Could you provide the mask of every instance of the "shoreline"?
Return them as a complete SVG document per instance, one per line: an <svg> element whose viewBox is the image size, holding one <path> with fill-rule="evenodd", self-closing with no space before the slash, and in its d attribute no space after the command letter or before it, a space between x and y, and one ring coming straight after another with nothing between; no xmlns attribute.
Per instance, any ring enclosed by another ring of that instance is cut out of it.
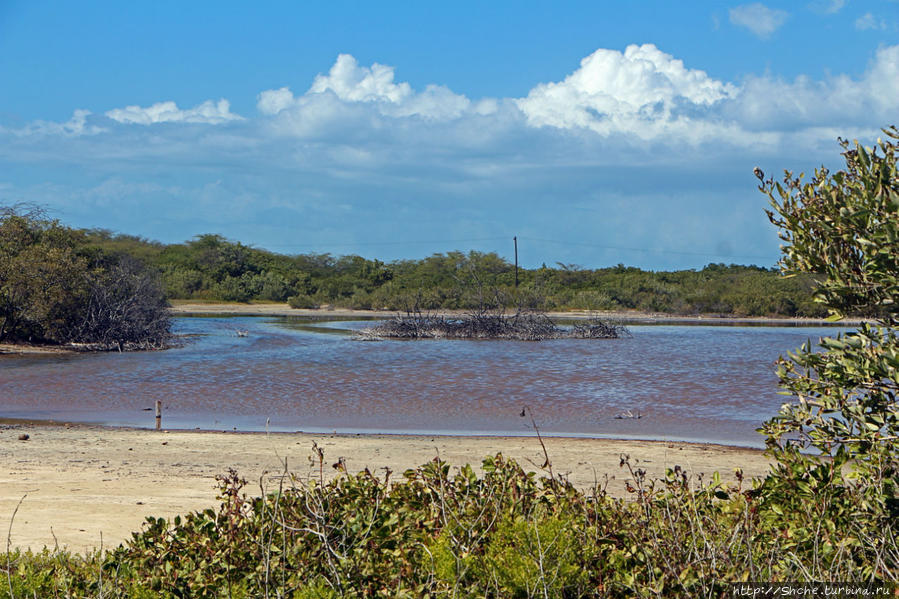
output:
<svg viewBox="0 0 899 599"><path fill-rule="evenodd" d="M687 315L633 311L597 311L578 310L574 311L550 311L545 314L552 319L587 320L595 318L637 324L651 324L656 323L675 324L679 323L704 324L795 326L830 326L855 325L861 323L863 319L847 318L836 323L823 318L795 317L746 317L716 314ZM174 300L170 308L172 314L178 316L294 316L320 318L350 318L354 317L389 318L402 312L394 310L363 310L326 307L314 308L292 308L285 303L251 303L247 304L212 302L199 302L187 300ZM467 310L439 310L434 313L450 316L467 314Z"/></svg>
<svg viewBox="0 0 899 599"><path fill-rule="evenodd" d="M557 311L545 313L549 318L559 320L585 320L598 319L624 325L695 325L718 326L773 326L792 327L815 326L829 327L858 326L864 319L848 318L835 322L822 318L790 317L741 317L716 314L694 315L681 315L632 311ZM247 304L212 302L196 302L185 300L174 300L169 309L171 316L198 317L294 317L324 320L332 318L347 319L351 318L388 319L402 312L388 310L360 310L324 307L313 309L297 309L289 307L286 303L253 303ZM64 346L23 343L0 343L0 355L69 354L84 353L83 349ZM434 313L449 316L460 316L466 314L466 310L441 310Z"/></svg>
<svg viewBox="0 0 899 599"><path fill-rule="evenodd" d="M484 457L500 453L519 462L526 470L540 473L545 456L536 435L520 437L236 432L155 430L15 420L0 421L0 529L7 530L17 503L25 497L12 523L11 544L18 548L65 547L78 552L101 546L113 548L139 529L146 516L167 517L216 506L215 476L233 468L248 481L247 495L259 495L262 487L272 488L285 467L303 481L319 478L319 465L313 458L313 443L325 451L323 466L325 479L337 475L331 464L344 459L351 474L368 468L381 478L389 467L396 481L406 469L415 468L439 456L455 469L466 463L479 466ZM717 470L725 481L734 482L734 471L741 468L747 480L764 476L770 463L760 449L682 442L551 437L542 437L556 474L565 474L574 485L584 490L605 482L609 495L626 497L625 485L630 475L620 464L622 455L629 455L635 467L646 469L649 478L658 478L676 464L706 481Z"/></svg>
<svg viewBox="0 0 899 599"><path fill-rule="evenodd" d="M530 430L518 433L507 431L490 432L478 431L377 430L373 429L359 430L294 429L288 430L283 428L267 430L255 429L190 428L164 427L157 431L154 427L128 424L117 425L93 421L78 421L50 418L0 417L0 429L34 427L39 429L48 428L82 429L116 431L242 435L265 436L284 436L299 435L356 438L395 438L399 439L420 438L498 440L511 439L520 440L540 438L567 441L602 441L632 443L670 443L700 446L711 446L735 450L764 451L764 447L745 444L730 443L720 440L711 440L643 437L634 435L628 436L593 436L588 433L555 432L542 430L538 433Z"/></svg>

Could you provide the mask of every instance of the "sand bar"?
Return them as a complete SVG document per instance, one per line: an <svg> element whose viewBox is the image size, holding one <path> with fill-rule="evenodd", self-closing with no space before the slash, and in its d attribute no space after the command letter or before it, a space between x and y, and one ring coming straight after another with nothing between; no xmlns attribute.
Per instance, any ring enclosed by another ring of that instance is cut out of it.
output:
<svg viewBox="0 0 899 599"><path fill-rule="evenodd" d="M382 476L387 466L397 475L438 456L457 467L465 463L480 464L482 457L500 452L538 473L545 458L536 437L480 437L234 433L189 431L168 431L8 422L0 425L0 530L5 538L16 503L27 494L15 517L10 538L13 547L37 549L57 544L79 552L101 545L108 547L119 544L140 528L146 516L169 516L216 505L215 476L232 467L252 483L247 492L258 495L260 476L271 485L271 477L283 471L284 458L291 472L301 477L318 476L318 467L310 462L313 441L325 450L325 475L334 476L332 464L342 457L352 473L367 468ZM767 471L768 463L760 451L726 446L682 443L596 439L546 438L545 442L556 473L567 473L573 483L585 489L609 476L608 492L622 497L629 474L619 466L621 454L628 454L653 476L661 475L667 467L679 465L696 474L719 471L725 479L732 480L734 469L741 468L747 477L759 477Z"/></svg>

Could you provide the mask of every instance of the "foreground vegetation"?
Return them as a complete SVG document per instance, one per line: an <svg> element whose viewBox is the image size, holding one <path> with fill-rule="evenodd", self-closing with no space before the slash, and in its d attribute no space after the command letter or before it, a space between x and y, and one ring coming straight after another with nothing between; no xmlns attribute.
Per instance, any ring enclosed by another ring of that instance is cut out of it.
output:
<svg viewBox="0 0 899 599"><path fill-rule="evenodd" d="M454 473L438 459L391 481L389 472L348 474L341 459L334 466L341 475L326 483L324 453L315 448L320 477L306 482L284 474L261 482L258 496L247 495L244 482L233 472L221 478L221 506L168 521L151 517L129 542L104 555L78 556L61 550L0 555L7 584L0 597L645 597L735 597L732 581L841 581L868 585L866 596L895 596L899 582L899 377L899 174L894 141L872 150L845 144L846 170L833 174L821 169L808 184L789 173L778 183L757 170L761 189L772 201L771 220L781 228L786 247L782 266L787 273L822 273L815 297L835 319L847 313L863 313L876 323L822 342L820 352L808 345L779 362L780 387L794 399L761 428L774 465L764 479L728 487L716 475L710 480L690 480L677 465L658 481L647 480L639 464L622 455L631 495L626 501L608 497L602 484L583 493L554 472L549 455L539 477L498 455L485 459L480 477L469 465ZM886 135L899 140L899 130L889 129ZM861 596L850 591L832 597Z"/></svg>
<svg viewBox="0 0 899 599"><path fill-rule="evenodd" d="M728 597L731 582L749 580L832 580L866 582L896 579L899 556L894 522L857 516L870 513L857 494L837 495L838 481L822 481L823 497L789 513L779 509L780 496L724 486L719 480L691 481L676 467L662 481L646 482L638 465L625 461L634 487L630 500L611 499L601 487L584 494L557 476L536 477L500 455L484 459L482 477L468 466L453 475L448 465L437 460L405 473L399 482L367 472L305 483L287 477L253 497L244 494L243 482L233 473L221 479L221 506L168 521L151 518L129 543L107 554L82 557L59 551L10 555L12 597L307 597Z"/></svg>

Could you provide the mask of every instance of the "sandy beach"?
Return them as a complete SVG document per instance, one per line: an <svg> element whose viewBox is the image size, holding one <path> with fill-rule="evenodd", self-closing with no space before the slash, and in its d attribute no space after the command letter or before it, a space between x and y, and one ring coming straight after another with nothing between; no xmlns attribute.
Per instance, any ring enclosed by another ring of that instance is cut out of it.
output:
<svg viewBox="0 0 899 599"><path fill-rule="evenodd" d="M397 478L403 472L439 456L456 467L466 463L480 464L482 457L500 452L538 473L545 457L536 437L477 437L234 433L187 431L160 431L37 423L0 423L0 530L6 536L14 510L23 497L8 537L13 547L38 549L57 545L77 551L116 546L140 528L146 516L170 516L216 505L215 477L232 467L250 482L246 492L258 495L261 483L273 486L272 477L283 472L285 459L289 470L302 479L318 475L318 465L311 462L314 441L325 451L325 476L336 474L331 465L343 457L351 473L368 468L382 476L389 467ZM597 439L546 438L545 442L556 473L565 473L576 486L586 489L608 477L608 492L623 497L628 472L620 467L621 456L626 453L653 477L663 474L666 467L679 465L697 475L719 471L726 480L733 480L734 469L742 469L748 478L764 475L768 463L760 451L716 445Z"/></svg>

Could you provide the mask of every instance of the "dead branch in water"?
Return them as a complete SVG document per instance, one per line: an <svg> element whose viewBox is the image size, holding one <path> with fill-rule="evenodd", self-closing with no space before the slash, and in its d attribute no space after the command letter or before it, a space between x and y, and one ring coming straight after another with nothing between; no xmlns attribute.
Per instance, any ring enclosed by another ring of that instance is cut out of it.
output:
<svg viewBox="0 0 899 599"><path fill-rule="evenodd" d="M625 327L596 320L585 323L579 323L569 328L557 326L542 312L519 310L508 316L500 310L479 310L460 317L448 317L443 315L413 311L398 315L377 325L358 332L357 337L363 339L490 339L535 341L551 339L611 339L630 335Z"/></svg>

